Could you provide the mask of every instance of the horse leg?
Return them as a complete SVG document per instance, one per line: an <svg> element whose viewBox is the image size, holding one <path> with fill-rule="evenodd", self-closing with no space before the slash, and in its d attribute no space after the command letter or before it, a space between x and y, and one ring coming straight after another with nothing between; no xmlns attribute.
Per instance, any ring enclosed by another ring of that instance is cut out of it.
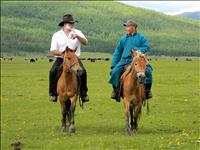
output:
<svg viewBox="0 0 200 150"><path fill-rule="evenodd" d="M69 98L65 103L66 107L67 117L68 124L67 126L69 129L71 117L70 114L70 110L71 102Z"/></svg>
<svg viewBox="0 0 200 150"><path fill-rule="evenodd" d="M131 103L129 108L130 110L131 124L130 122L131 128L131 132L133 130L134 126L133 115L133 111L134 105L132 104Z"/></svg>
<svg viewBox="0 0 200 150"><path fill-rule="evenodd" d="M71 100L70 113L70 123L68 131L70 133L75 133L75 128L74 123L75 125L74 119L74 115L76 103L75 100L76 102L76 98L72 98Z"/></svg>
<svg viewBox="0 0 200 150"><path fill-rule="evenodd" d="M65 103L63 100L61 103L61 111L62 115L61 126L61 132L64 132L66 128L66 115L67 113Z"/></svg>
<svg viewBox="0 0 200 150"><path fill-rule="evenodd" d="M140 105L136 106L134 113L134 121L133 132L136 132L138 129L138 119L141 113L141 108L142 104L138 104Z"/></svg>
<svg viewBox="0 0 200 150"><path fill-rule="evenodd" d="M125 114L125 134L127 135L131 135L129 124L130 111L129 110L129 103L125 98L124 100Z"/></svg>
<svg viewBox="0 0 200 150"><path fill-rule="evenodd" d="M137 132L138 126L138 118L136 117L134 117L134 122L132 132L135 133Z"/></svg>

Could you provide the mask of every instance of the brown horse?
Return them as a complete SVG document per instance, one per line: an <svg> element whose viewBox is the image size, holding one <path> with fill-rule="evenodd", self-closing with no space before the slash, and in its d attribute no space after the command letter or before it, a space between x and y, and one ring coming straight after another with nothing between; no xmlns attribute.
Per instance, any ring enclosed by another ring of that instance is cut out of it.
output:
<svg viewBox="0 0 200 150"><path fill-rule="evenodd" d="M71 50L67 48L66 49L63 55L63 70L58 81L57 88L57 92L59 97L60 105L61 103L62 122L61 130L62 132L66 130L66 127L68 127L68 131L69 133L73 133L75 132L74 119L74 114L77 100L79 92L79 81L77 75L79 73L81 73L82 69L79 63L79 58L75 55L74 51ZM68 120L68 126L66 126L66 116Z"/></svg>
<svg viewBox="0 0 200 150"><path fill-rule="evenodd" d="M121 78L122 87L124 107L125 107L125 133L128 135L130 135L136 132L137 130L138 125L137 122L139 117L141 113L141 109L142 107L143 101L145 98L145 89L144 85L145 79L145 73L147 61L145 56L144 54L142 55L135 51L132 51L133 57L134 57L132 63L128 66L126 70L123 74ZM129 125L129 119L130 117L130 122L131 128Z"/></svg>

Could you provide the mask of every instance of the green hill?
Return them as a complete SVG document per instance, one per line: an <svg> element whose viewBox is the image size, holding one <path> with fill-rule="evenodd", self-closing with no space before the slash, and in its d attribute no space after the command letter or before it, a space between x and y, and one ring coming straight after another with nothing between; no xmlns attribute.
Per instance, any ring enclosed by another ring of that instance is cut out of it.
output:
<svg viewBox="0 0 200 150"><path fill-rule="evenodd" d="M94 52L101 52L112 53L119 38L124 34L124 30L122 24L124 22L128 19L134 19L139 25L138 31L147 36L150 42L151 50L151 55L170 55L176 56L180 55L199 56L200 47L199 45L200 39L199 35L200 29L200 21L185 19L180 17L164 15L164 14L148 10L129 6L116 2L97 2L93 1L91 2L1 2L1 51L6 52L16 52L20 51L37 52L48 52L50 46L51 36L60 28L56 25L61 21L62 16L67 13L71 13L80 22L76 25L78 29L82 30L89 40L89 45L81 47L83 51Z"/></svg>
<svg viewBox="0 0 200 150"><path fill-rule="evenodd" d="M181 16L187 18L200 20L200 11L196 11L192 12L185 12L177 15L177 16Z"/></svg>

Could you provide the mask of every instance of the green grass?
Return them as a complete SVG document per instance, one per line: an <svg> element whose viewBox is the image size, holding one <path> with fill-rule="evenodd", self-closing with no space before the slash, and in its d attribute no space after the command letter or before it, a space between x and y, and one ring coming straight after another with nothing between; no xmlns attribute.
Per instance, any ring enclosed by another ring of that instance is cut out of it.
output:
<svg viewBox="0 0 200 150"><path fill-rule="evenodd" d="M40 60L33 64L26 62L23 57L15 58L13 62L5 61L1 61L1 150L13 149L10 144L16 140L20 140L23 144L22 149L28 150L31 149L59 150L64 149L105 149L144 150L167 149L194 150L199 149L200 133L199 127L200 123L199 108L200 108L199 95L200 91L199 86L199 60L194 60L191 62L187 62L183 59L176 62L174 59L161 59L157 61L152 61L151 63L154 69L153 76L154 76L153 93L154 98L150 102L150 114L146 115L146 107L143 108L143 113L139 122L139 130L136 135L129 137L125 136L124 131L125 122L124 117L124 110L122 102L118 103L110 99L111 87L108 83L109 75L110 62L98 61L94 63L83 61L88 72L88 82L90 102L86 104L83 110L78 105L75 114L76 131L75 135L63 134L60 131L61 121L60 107L59 103L53 104L48 101L48 74L52 63L48 63L47 60Z"/></svg>

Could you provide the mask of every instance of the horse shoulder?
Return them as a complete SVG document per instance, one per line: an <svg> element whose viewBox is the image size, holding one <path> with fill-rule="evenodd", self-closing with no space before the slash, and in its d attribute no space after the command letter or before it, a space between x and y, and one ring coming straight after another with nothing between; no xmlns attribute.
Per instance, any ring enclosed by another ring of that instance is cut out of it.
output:
<svg viewBox="0 0 200 150"><path fill-rule="evenodd" d="M57 90L58 94L64 93L65 89L64 82L64 77L63 73L62 73L59 78L57 84Z"/></svg>

